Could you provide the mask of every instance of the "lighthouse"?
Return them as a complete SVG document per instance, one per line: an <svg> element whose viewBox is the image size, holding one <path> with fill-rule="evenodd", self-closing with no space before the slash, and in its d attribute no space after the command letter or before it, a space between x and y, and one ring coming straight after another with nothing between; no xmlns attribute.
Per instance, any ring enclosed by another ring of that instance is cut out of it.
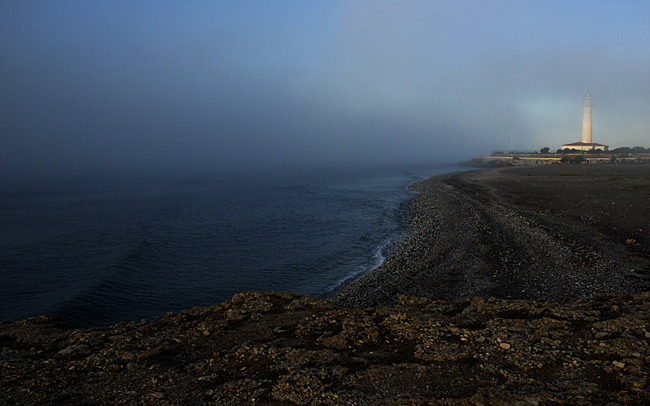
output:
<svg viewBox="0 0 650 406"><path fill-rule="evenodd" d="M609 146L592 142L592 113L593 103L591 95L588 92L584 99L583 106L583 116L582 137L581 141L562 145L562 150L592 151L599 150L604 151L608 151Z"/></svg>
<svg viewBox="0 0 650 406"><path fill-rule="evenodd" d="M582 139L582 143L588 144L592 144L592 110L593 106L592 99L589 92L584 99L583 108L583 122Z"/></svg>

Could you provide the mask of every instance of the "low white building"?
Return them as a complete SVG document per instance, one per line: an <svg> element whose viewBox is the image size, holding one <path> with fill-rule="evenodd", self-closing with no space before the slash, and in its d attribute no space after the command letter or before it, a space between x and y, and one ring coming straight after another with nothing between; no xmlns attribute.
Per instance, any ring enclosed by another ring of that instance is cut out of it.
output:
<svg viewBox="0 0 650 406"><path fill-rule="evenodd" d="M562 149L567 149L571 150L572 149L580 151L590 151L597 150L608 151L609 146L597 143L574 142L576 143L571 143L562 145Z"/></svg>

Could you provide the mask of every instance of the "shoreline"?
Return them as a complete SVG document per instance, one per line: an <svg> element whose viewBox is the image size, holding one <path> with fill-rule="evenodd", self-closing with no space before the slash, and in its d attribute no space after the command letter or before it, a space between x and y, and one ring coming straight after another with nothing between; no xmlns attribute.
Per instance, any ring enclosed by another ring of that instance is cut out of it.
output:
<svg viewBox="0 0 650 406"><path fill-rule="evenodd" d="M396 251L408 237L409 231L409 208L411 200L419 193L412 189L414 185L432 178L452 175L482 169L477 167L461 164L449 164L441 165L441 167L454 167L453 171L440 174L435 174L427 177L422 176L399 188L409 193L405 200L399 204L399 209L395 209L399 214L399 226L392 233L385 235L383 240L372 250L372 256L374 260L372 264L363 265L363 270L351 271L341 278L330 284L326 288L312 296L318 299L326 300L339 290L381 267L389 257L393 255Z"/></svg>
<svg viewBox="0 0 650 406"><path fill-rule="evenodd" d="M650 290L650 217L646 212L650 204L650 164L637 165L551 165L487 169L436 176L412 185L411 189L419 193L410 202L408 224L409 236L380 267L331 293L326 299L339 306L394 305L400 295L424 297L435 300L457 301L470 299L476 296L566 303L572 300L590 297L597 293L639 293Z"/></svg>
<svg viewBox="0 0 650 406"><path fill-rule="evenodd" d="M650 167L621 168L613 178L609 168L565 167L558 169L465 172L431 178L413 186L421 192L412 199L408 223L415 228L408 239L379 268L345 288L351 305L337 306L331 302L291 293L252 292L235 294L229 301L169 314L151 321L125 322L102 328L73 328L55 316L39 316L15 322L0 323L1 404L91 404L302 405L434 405L462 406L496 404L647 404L650 400L650 295L647 291L650 255L647 210L650 193ZM524 287L530 296L548 294L550 301L486 299L437 300L443 296L482 294L512 296ZM618 294L596 294L597 290L625 290ZM585 199L591 201L588 210L574 204ZM411 296L431 292L435 300ZM552 255L561 255L564 262L557 266ZM576 294L594 297L573 300ZM631 273L629 264L640 267ZM541 199L552 191L552 199Z"/></svg>

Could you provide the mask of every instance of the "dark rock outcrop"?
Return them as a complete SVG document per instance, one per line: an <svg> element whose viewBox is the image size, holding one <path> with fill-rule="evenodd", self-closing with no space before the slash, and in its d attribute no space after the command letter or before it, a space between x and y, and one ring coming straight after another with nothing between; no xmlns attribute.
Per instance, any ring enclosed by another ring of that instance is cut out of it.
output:
<svg viewBox="0 0 650 406"><path fill-rule="evenodd" d="M605 404L650 404L647 379L650 372L650 295L603 295L562 305L538 302L475 299L454 303L402 296L394 307L338 308L327 302L292 294L248 293L234 296L232 301L172 314L150 322L120 323L107 328L70 329L54 317L43 316L0 325L0 404L44 404L109 405L129 404L302 405L381 405Z"/></svg>

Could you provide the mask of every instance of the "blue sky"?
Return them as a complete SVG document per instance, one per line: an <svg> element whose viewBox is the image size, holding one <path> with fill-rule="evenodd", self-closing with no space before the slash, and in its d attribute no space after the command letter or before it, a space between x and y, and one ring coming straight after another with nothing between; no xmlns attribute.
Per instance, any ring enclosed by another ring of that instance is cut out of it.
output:
<svg viewBox="0 0 650 406"><path fill-rule="evenodd" d="M413 163L451 161L509 148L512 132L516 149L559 148L561 144L580 140L583 98L588 91L594 98L594 141L614 146L650 146L650 1L250 1L38 1L0 2L0 170L4 175L92 170L188 170L263 165L393 162Z"/></svg>

